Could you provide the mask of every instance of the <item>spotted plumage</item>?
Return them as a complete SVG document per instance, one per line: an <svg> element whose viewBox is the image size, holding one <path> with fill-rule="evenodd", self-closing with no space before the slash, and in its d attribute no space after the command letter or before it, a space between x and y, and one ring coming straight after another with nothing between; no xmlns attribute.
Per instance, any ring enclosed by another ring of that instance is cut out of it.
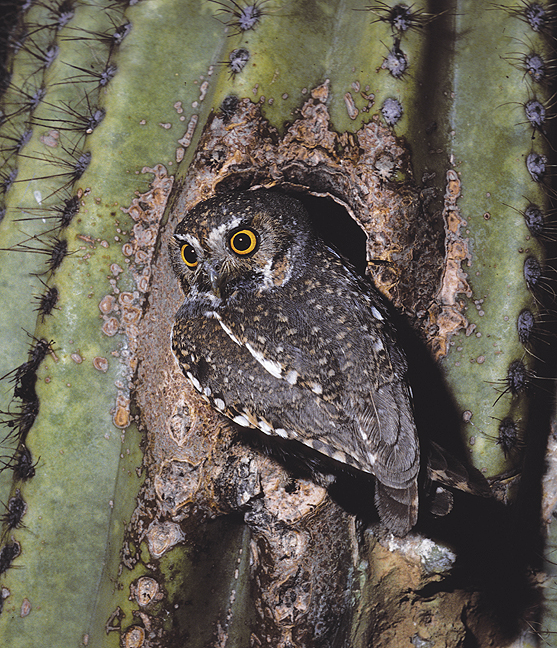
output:
<svg viewBox="0 0 557 648"><path fill-rule="evenodd" d="M405 375L407 365L378 292L355 273L345 261L313 233L307 214L298 201L280 193L261 190L219 196L194 206L177 226L170 248L172 264L187 298L177 314L172 337L173 350L186 377L213 407L239 425L300 442L319 453L376 477L375 501L383 524L397 535L405 535L417 521L419 447Z"/></svg>

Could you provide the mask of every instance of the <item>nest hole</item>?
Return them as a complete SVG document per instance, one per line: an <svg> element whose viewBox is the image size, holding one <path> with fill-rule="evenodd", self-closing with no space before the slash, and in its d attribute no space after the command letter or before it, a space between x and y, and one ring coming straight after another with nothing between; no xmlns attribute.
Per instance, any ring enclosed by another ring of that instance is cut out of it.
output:
<svg viewBox="0 0 557 648"><path fill-rule="evenodd" d="M302 203L308 212L314 229L321 238L331 247L335 249L352 264L362 277L366 276L367 263L366 258L366 249L367 237L363 230L342 205L329 198L315 196L308 194L296 193L294 197Z"/></svg>

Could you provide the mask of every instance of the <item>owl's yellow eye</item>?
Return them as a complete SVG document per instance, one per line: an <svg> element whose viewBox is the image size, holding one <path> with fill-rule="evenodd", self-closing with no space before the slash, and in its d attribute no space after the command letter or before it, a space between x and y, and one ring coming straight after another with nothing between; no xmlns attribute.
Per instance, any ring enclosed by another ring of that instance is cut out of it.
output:
<svg viewBox="0 0 557 648"><path fill-rule="evenodd" d="M195 250L192 245L185 243L181 248L181 257L184 262L190 269L194 269L198 265L197 254Z"/></svg>
<svg viewBox="0 0 557 648"><path fill-rule="evenodd" d="M237 254L242 256L246 256L256 251L259 243L258 235L253 230L244 228L237 231L232 234L229 240L229 244L232 251Z"/></svg>

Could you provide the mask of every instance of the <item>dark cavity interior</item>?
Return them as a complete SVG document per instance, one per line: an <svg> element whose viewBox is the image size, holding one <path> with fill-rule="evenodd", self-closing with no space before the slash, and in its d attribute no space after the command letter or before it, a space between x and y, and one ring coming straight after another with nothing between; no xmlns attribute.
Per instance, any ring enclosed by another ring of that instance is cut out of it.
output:
<svg viewBox="0 0 557 648"><path fill-rule="evenodd" d="M314 229L318 234L329 246L334 248L354 265L357 271L361 276L365 276L366 270L366 234L342 206L330 199L318 197L306 194L293 194L295 198L302 202L309 214Z"/></svg>

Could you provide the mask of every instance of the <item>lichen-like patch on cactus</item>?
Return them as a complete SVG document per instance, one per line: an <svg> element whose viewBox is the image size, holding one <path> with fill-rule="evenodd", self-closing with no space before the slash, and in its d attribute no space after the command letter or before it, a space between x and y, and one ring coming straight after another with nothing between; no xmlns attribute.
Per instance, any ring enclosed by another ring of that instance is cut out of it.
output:
<svg viewBox="0 0 557 648"><path fill-rule="evenodd" d="M113 422L117 428L126 429L130 423L130 384L137 366L138 344L138 328L150 286L151 266L158 231L173 180L161 164L153 169L146 167L141 172L154 174L154 179L150 190L134 199L129 207L120 209L135 222L131 232L122 232L117 218L115 222L119 236L126 239L121 248L127 263L127 278L132 277L135 284L133 291L122 291L118 285L118 278L125 270L115 262L107 269L112 292L102 296L98 306L103 320L102 331L108 338L120 333L124 334L127 341L125 352L118 353L120 361L125 367L124 374L127 378L127 386L120 380L114 409ZM94 368L106 373L109 360L98 357L94 359Z"/></svg>
<svg viewBox="0 0 557 648"><path fill-rule="evenodd" d="M445 258L443 272L438 292L435 300L430 308L430 321L435 326L431 329L434 333L429 343L436 359L442 358L448 352L450 341L455 333L463 328L468 336L476 327L468 321L465 314L466 305L463 297L472 297L472 291L467 279L466 267L470 261L471 255L468 245L468 239L463 234L463 229L466 223L458 206L458 199L461 193L461 183L456 171L450 170L447 173L447 184L443 214L445 223Z"/></svg>

